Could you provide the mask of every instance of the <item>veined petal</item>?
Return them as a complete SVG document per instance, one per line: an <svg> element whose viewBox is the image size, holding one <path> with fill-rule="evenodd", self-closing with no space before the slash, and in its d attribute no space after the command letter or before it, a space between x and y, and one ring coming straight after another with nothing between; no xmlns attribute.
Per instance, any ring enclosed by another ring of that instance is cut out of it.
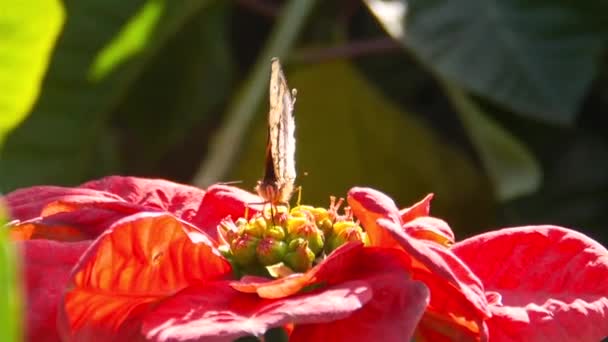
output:
<svg viewBox="0 0 608 342"><path fill-rule="evenodd" d="M70 288L65 294L61 308L59 323L63 338L71 340L122 340L127 341L138 336L140 322L137 318L147 312L160 301L191 285L205 281L227 277L231 271L230 265L216 251L208 238L194 227L168 214L156 213L140 213L118 221L98 238L85 254L73 271Z"/></svg>
<svg viewBox="0 0 608 342"><path fill-rule="evenodd" d="M598 341L608 336L608 251L598 243L578 232L555 226L530 226L505 229L479 235L455 244L452 249L482 280L486 290L500 293L502 301L490 305L493 315L488 324L492 341Z"/></svg>

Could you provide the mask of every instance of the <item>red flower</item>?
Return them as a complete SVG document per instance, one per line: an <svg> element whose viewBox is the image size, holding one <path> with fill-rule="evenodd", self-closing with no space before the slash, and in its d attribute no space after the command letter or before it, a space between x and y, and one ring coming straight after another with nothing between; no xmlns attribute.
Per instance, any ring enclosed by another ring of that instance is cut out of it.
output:
<svg viewBox="0 0 608 342"><path fill-rule="evenodd" d="M557 227L531 227L487 233L453 245L455 237L446 223L429 215L430 196L410 208L399 211L389 197L371 189L353 188L347 201L365 229L371 246L350 242L347 234L336 240L345 243L308 271L277 279L246 276L238 281L233 278L233 268L217 249L224 238L218 235L217 225L227 217L238 218L261 209L259 197L229 186L213 186L206 191L165 181L122 177L110 177L74 188L38 187L20 190L5 196L15 220L10 233L24 245L29 340L58 340L57 326L63 338L74 340L185 340L230 341L245 335L261 336L271 328L289 327L290 340L404 341L413 338L432 341L451 340L533 341L546 339L595 341L607 335L608 253L603 247L580 234ZM275 228L273 237L285 234ZM306 225L299 231L310 233Z"/></svg>
<svg viewBox="0 0 608 342"><path fill-rule="evenodd" d="M492 316L487 323L493 341L599 341L608 336L608 251L598 243L578 232L555 226L530 226L500 230L479 235L455 244L451 250L482 279L490 305Z"/></svg>
<svg viewBox="0 0 608 342"><path fill-rule="evenodd" d="M349 192L349 203L366 228L374 245L395 246L403 250L419 262L412 267L412 278L424 281L431 291L431 301L418 327L418 336L428 341L457 340L474 332L487 330L487 336L492 341L598 341L608 336L608 251L598 243L577 232L556 226L533 226L505 229L479 235L450 246L454 237L445 222L428 216L430 196L410 208L401 210L397 216L395 205L388 197L374 190L355 188ZM428 269L434 277L442 277L444 281L423 277Z"/></svg>

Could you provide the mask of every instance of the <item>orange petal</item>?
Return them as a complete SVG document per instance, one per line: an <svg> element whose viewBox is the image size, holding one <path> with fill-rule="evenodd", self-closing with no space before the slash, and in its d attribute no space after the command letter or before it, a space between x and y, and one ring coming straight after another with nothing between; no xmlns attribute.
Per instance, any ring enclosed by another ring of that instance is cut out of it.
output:
<svg viewBox="0 0 608 342"><path fill-rule="evenodd" d="M73 227L62 225L49 225L37 222L38 221L32 221L28 222L25 222L9 228L9 237L15 241L42 239L61 241L81 241L87 239L86 235L81 232L77 229Z"/></svg>
<svg viewBox="0 0 608 342"><path fill-rule="evenodd" d="M377 226L376 221L380 218L386 218L400 224L401 222L399 211L392 199L378 191L368 188L354 187L348 193L347 201L357 219L359 219L368 235L371 245L385 247L397 247L397 244L391 235L384 229Z"/></svg>
<svg viewBox="0 0 608 342"><path fill-rule="evenodd" d="M413 237L418 239L432 241L440 244L446 247L450 247L455 241L454 235L448 224L444 221L435 217L423 216L415 219L404 224L402 227L404 231Z"/></svg>
<svg viewBox="0 0 608 342"><path fill-rule="evenodd" d="M113 340L117 338L124 341L136 337L139 332L139 316L150 309L152 305L192 284L228 276L231 271L229 263L218 254L207 237L188 224L168 214L156 213L142 213L130 216L117 222L99 237L83 257L76 267L71 280L71 285L65 295L60 312L59 326L64 338L71 340Z"/></svg>
<svg viewBox="0 0 608 342"><path fill-rule="evenodd" d="M431 193L424 198L420 201L411 206L411 207L400 210L400 215L402 222L406 223L416 218L425 216L429 216L430 212L430 203L434 196L435 195Z"/></svg>

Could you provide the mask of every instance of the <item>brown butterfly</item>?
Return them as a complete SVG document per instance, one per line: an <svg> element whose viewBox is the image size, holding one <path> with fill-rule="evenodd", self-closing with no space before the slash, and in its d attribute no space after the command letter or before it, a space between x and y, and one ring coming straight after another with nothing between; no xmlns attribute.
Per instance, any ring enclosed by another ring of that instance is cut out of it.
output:
<svg viewBox="0 0 608 342"><path fill-rule="evenodd" d="M268 134L266 151L264 178L256 185L256 191L266 202L270 202L272 205L288 203L294 189L294 184L296 176L295 161L295 125L293 113L295 101L296 89L290 90L278 58L272 58L271 63L271 69L269 90L270 106L268 118Z"/></svg>

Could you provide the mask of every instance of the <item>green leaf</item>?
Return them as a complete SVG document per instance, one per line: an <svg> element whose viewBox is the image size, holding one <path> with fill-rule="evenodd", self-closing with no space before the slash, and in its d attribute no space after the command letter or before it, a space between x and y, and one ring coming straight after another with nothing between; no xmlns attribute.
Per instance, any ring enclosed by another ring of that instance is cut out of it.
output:
<svg viewBox="0 0 608 342"><path fill-rule="evenodd" d="M608 7L603 1L575 2L565 0L551 1L547 0L534 2L519 0L505 1L468 0L460 1L438 0L394 0L390 1L366 0L367 5L391 35L413 51L418 58L442 78L531 117L557 123L570 123L574 118L582 99L597 71L596 62L604 45L606 28L600 28Z"/></svg>
<svg viewBox="0 0 608 342"><path fill-rule="evenodd" d="M117 167L106 163L100 157L102 149L108 150L99 143L112 135L105 124L112 111L150 59L175 32L179 30L191 16L198 12L209 0L176 1L160 0L136 1L107 0L81 0L66 3L66 11L69 15L62 35L59 40L43 85L41 95L30 117L7 138L6 148L0 158L0 184L5 190L36 184L75 184L104 173L116 171ZM29 20L25 15L23 21Z"/></svg>
<svg viewBox="0 0 608 342"><path fill-rule="evenodd" d="M164 157L174 147L184 143L197 127L203 127L208 124L214 116L221 114L221 107L232 90L236 67L230 53L228 20L230 12L226 2L218 2L194 15L149 63L145 71L141 74L130 88L127 95L113 112L113 121L121 140L122 171L127 173L143 175L158 171ZM200 146L204 146L207 137L197 137Z"/></svg>
<svg viewBox="0 0 608 342"><path fill-rule="evenodd" d="M13 244L9 242L7 235L7 230L3 228L7 221L3 203L0 202L0 318L0 330L4 341L22 341L21 324L22 311L21 294L17 274L17 268L18 262Z"/></svg>
<svg viewBox="0 0 608 342"><path fill-rule="evenodd" d="M1 2L2 13L0 19L0 147L3 142L7 133L22 121L30 110L39 93L40 83L47 68L50 53L61 28L64 18L64 12L60 0L42 0L34 2L17 2L5 1Z"/></svg>
<svg viewBox="0 0 608 342"><path fill-rule="evenodd" d="M327 206L330 194L343 197L352 186L368 186L376 188L390 195L402 207L409 206L431 191L437 195L433 203L433 214L448 220L454 228L469 232L487 225L491 219L494 202L489 182L484 175L463 153L452 146L445 144L426 126L387 100L347 63L340 61L301 68L287 74L289 85L298 89L295 108L297 145L296 149L298 177L296 183L303 186L301 203ZM253 189L254 183L263 175L264 157L267 129L267 104L265 104L246 138L248 142L230 180L244 180L243 187Z"/></svg>
<svg viewBox="0 0 608 342"><path fill-rule="evenodd" d="M538 189L541 183L542 175L540 166L534 157L521 142L483 112L479 106L463 92L455 86L444 83L443 86L461 118L464 126L484 165L495 187L499 200L504 201L532 193Z"/></svg>

